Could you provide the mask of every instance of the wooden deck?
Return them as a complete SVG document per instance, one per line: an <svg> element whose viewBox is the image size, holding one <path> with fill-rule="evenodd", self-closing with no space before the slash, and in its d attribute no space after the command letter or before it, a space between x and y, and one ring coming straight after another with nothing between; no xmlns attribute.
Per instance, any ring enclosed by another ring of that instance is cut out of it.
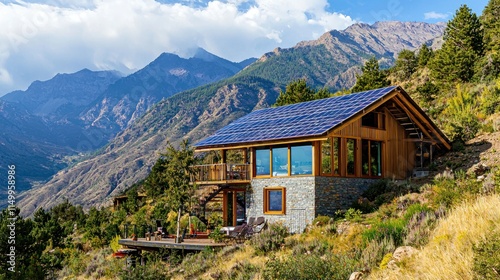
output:
<svg viewBox="0 0 500 280"><path fill-rule="evenodd" d="M154 240L148 241L144 238L138 238L138 240L134 241L131 239L121 239L117 242L121 245L126 247L131 248L142 250L157 250L161 248L168 249L173 249L193 251L201 251L208 247L218 249L225 247L227 245L224 243L212 243L212 239L186 239L181 243L175 243L175 239L169 238L160 240L162 241Z"/></svg>

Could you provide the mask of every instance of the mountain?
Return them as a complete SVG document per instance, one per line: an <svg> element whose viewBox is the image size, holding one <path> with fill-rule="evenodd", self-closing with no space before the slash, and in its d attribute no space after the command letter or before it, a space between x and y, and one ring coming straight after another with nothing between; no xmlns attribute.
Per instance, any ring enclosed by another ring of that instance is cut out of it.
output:
<svg viewBox="0 0 500 280"><path fill-rule="evenodd" d="M414 49L425 43L430 44L443 34L444 26L440 24L385 22L372 25L356 24L343 31L333 31L326 33L317 40L298 43L295 47L287 49L276 49L272 52L265 54L258 60L231 78L183 92L166 99L152 106L142 117L138 118L93 157L88 159L58 173L46 184L21 195L19 205L22 209L23 214L30 214L38 207L47 208L56 205L65 199L89 207L108 203L111 198L145 177L156 160L169 142L175 144L185 137L194 142L205 137L223 126L255 109L267 107L274 103L280 91L291 81L300 78L306 78L309 85L316 87L328 86L332 89L353 86L356 70L369 57L373 55L390 65L399 51L405 48Z"/></svg>
<svg viewBox="0 0 500 280"><path fill-rule="evenodd" d="M73 161L78 160L80 152L90 152L100 148L108 143L110 139L140 116L155 103L176 93L230 77L256 59L250 59L240 63L231 62L211 54L202 49L198 49L192 58L185 59L173 54L164 53L144 68L124 78L116 71L91 71L86 69L70 74L58 74L48 81L34 81L26 91L14 91L0 98L0 155L11 163L17 164L22 171L18 185L18 190L25 190L39 182L47 181L50 177ZM0 169L0 180L4 179L7 167L2 165Z"/></svg>
<svg viewBox="0 0 500 280"><path fill-rule="evenodd" d="M144 68L124 78L119 80L108 88L89 109L82 113L80 117L87 125L101 130L102 134L110 136L124 129L137 118L142 115L155 103L176 93L230 77L242 70L246 63L234 63L216 56L200 48L196 52L194 56L188 59L181 58L175 54L164 53Z"/></svg>

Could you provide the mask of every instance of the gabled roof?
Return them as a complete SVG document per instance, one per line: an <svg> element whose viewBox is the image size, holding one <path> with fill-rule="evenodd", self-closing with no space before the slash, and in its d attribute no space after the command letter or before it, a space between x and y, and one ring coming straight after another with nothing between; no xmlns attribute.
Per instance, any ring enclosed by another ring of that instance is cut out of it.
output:
<svg viewBox="0 0 500 280"><path fill-rule="evenodd" d="M260 142L278 140L318 136L322 135L345 121L393 91L397 86L383 88L306 102L273 108L268 108L254 111L217 131L214 135L210 136L195 144L195 147L201 147L231 145L242 143Z"/></svg>

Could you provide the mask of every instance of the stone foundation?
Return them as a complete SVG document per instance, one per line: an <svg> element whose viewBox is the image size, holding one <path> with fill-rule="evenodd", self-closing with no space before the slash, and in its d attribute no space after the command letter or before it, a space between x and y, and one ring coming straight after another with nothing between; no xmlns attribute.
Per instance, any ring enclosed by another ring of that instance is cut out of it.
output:
<svg viewBox="0 0 500 280"><path fill-rule="evenodd" d="M247 190L247 217L252 217L264 216L268 222L281 222L289 228L291 232L301 233L307 225L311 223L317 215L324 215L333 216L335 212L340 209L348 209L370 185L377 181L373 179L326 177L305 176L307 177L278 177L262 179L253 179ZM264 191L268 187L286 187L286 211L284 215L268 215L264 214L264 203L263 199Z"/></svg>

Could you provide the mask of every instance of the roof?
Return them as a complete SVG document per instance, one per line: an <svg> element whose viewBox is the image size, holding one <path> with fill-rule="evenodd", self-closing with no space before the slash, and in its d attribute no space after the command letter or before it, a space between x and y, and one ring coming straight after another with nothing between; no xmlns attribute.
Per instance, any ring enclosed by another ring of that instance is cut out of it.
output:
<svg viewBox="0 0 500 280"><path fill-rule="evenodd" d="M254 111L217 131L216 133L202 140L194 145L196 147L223 146L244 143L259 142L288 139L319 136L323 135L329 131L379 100L393 91L397 86L383 88L328 98L273 108L268 108Z"/></svg>

